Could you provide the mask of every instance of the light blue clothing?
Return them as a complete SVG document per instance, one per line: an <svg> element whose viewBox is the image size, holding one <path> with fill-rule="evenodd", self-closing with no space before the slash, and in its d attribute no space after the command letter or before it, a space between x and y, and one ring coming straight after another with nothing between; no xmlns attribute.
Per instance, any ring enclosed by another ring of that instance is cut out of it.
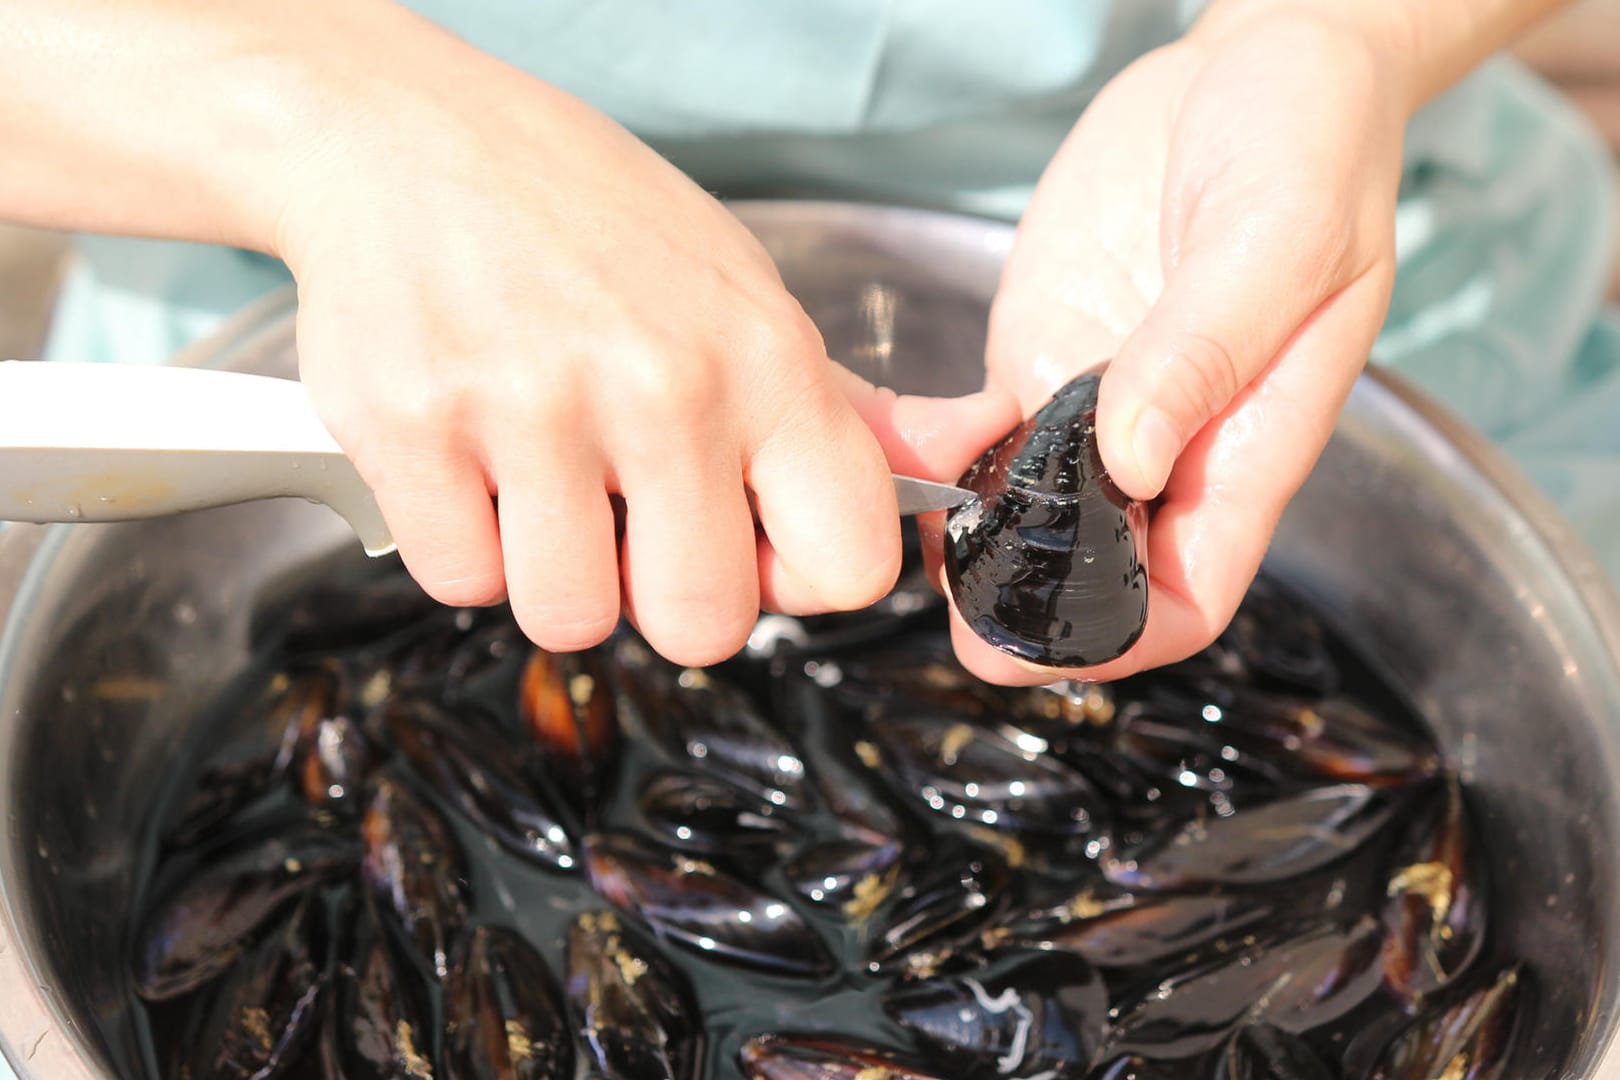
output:
<svg viewBox="0 0 1620 1080"><path fill-rule="evenodd" d="M415 8L486 50L590 101L633 129L707 187L729 196L802 195L901 203L1016 218L1046 162L1094 93L1132 58L1181 34L1199 6L1197 0L1033 0L1015 5L972 4L953 0L819 0L810 4L761 4L747 0L415 0ZM1501 444L1558 502L1620 581L1620 322L1603 314L1601 299L1615 233L1610 166L1599 141L1565 102L1511 64L1498 61L1425 110L1412 125L1397 231L1401 265L1392 310L1374 358L1399 369ZM160 362L239 307L288 279L272 261L212 247L87 238L62 302L48 355L112 361Z"/></svg>

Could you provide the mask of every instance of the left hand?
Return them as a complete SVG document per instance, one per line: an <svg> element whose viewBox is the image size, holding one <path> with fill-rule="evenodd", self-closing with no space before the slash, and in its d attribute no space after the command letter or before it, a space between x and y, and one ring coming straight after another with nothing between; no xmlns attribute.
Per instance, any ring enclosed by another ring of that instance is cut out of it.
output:
<svg viewBox="0 0 1620 1080"><path fill-rule="evenodd" d="M1149 529L1150 615L1141 641L1118 660L1078 673L1032 667L992 648L954 616L954 646L966 667L992 682L1033 684L1070 676L1108 680L1186 657L1211 642L1230 620L1259 565L1280 514L1320 454L1384 318L1394 277L1394 213L1411 92L1389 51L1337 21L1287 13L1189 37L1141 58L1103 90L1050 163L1026 212L992 313L988 353L989 381L1016 394L1027 415L1077 372L1112 359L1100 389L1098 432L1101 455L1115 482L1135 499L1158 499Z"/></svg>

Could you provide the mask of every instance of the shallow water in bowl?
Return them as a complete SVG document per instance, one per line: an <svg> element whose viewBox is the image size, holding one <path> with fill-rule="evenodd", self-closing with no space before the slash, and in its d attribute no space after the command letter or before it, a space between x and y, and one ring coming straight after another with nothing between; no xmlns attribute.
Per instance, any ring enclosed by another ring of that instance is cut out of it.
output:
<svg viewBox="0 0 1620 1080"><path fill-rule="evenodd" d="M785 851L768 857L763 871L741 858L702 856L795 906L838 961L835 974L792 978L764 974L666 944L660 952L689 981L704 1016L707 1077L735 1075L738 1050L749 1037L772 1033L831 1033L933 1063L939 1075L954 1075L932 1049L884 1014L884 996L904 978L890 968L874 973L868 963L871 940L899 891L861 920L807 901L784 886ZM837 701L841 666L854 670L897 642L941 647L938 607L897 619L808 625L812 634L843 635L839 650L809 648L770 660L738 660L714 670L713 677L743 688L797 749L813 781L822 765L862 773L843 748L872 742L864 711ZM515 859L452 806L440 804L469 860L470 923L512 926L534 945L554 972L563 972L563 942L576 915L609 907L584 877ZM177 769L144 834L148 869L135 897L138 912L185 874L197 849L166 850L161 838L172 827L204 767L263 747L264 731L244 741L242 728L270 683L288 666L272 619L265 625L259 658L199 720L188 768ZM1094 848L1075 849L1041 867L1038 842L993 829L965 830L962 822L904 795L884 804L903 823L913 852L974 852L987 859L1027 857L981 931L1015 922L1019 914L1060 904L1088 888L1104 888ZM1404 813L1348 856L1277 883L1225 886L1224 892L1269 902L1283 921L1298 920L1301 897L1331 907L1334 917L1344 922L1363 911L1378 915ZM636 803L650 776L673 767L692 772L695 763L655 735L634 707L621 706L619 720L628 733L611 794L592 815L592 828L649 831ZM504 652L456 691L456 705L495 716L517 755L532 753L518 707L522 670L530 651L512 634L495 638ZM1312 1031L1311 1041L1324 1056L1352 1058L1360 1076L1401 1022L1400 1002L1380 989L1358 1007ZM192 1009L209 999L207 987L194 998L151 1007L128 994L140 1034L139 1049L118 1063L123 1074L163 1076ZM1346 692L1404 731L1418 730L1416 714L1399 693L1332 637L1328 646ZM253 822L309 816L292 785L283 783L201 844L204 848L259 829ZM1107 972L1111 1004L1127 1009L1155 983L1186 964L1158 962L1135 970ZM838 835L845 824L819 795L803 811L784 815L798 832L797 849ZM419 621L379 640L340 652L359 682L422 625ZM1060 724L1039 727L1056 752L1068 738L1083 756L1086 747L1106 744L1107 729L1071 715ZM1109 711L1193 677L1187 668L1119 684L1106 702ZM1488 942L1464 982L1474 985L1506 960ZM1234 930L1216 951L1204 947L1198 963L1209 965L1227 951L1244 951L1254 939ZM920 948L912 978L951 967L951 959ZM443 997L426 972L416 972L430 991L437 1029L444 1026ZM488 630L506 615L461 616L463 629ZM443 699L447 687L429 675L411 693ZM359 888L347 881L327 896L332 913ZM393 767L432 801L422 777L397 763ZM880 800L896 778L866 774ZM980 950L981 933L959 945L957 960ZM1093 1042L1110 1016L1083 1017ZM921 858L905 870L912 880L927 874ZM441 635L450 623L443 613L429 616ZM335 818L336 828L354 830L353 819ZM584 823L571 820L568 827L577 840ZM1399 796L1409 812L1417 795Z"/></svg>

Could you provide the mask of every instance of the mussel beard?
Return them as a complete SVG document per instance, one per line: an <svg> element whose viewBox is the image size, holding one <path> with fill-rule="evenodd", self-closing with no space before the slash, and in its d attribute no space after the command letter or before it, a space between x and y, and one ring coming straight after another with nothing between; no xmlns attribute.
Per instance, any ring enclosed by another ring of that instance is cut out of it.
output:
<svg viewBox="0 0 1620 1080"><path fill-rule="evenodd" d="M994 647L1037 665L1068 668L1093 666L1120 656L1136 642L1145 627L1148 604L1146 553L1148 508L1121 492L1109 477L1096 447L1095 426L1098 374L1085 374L1068 383L1031 418L984 454L959 481L979 496L954 510L946 522L945 565L953 599L968 627Z"/></svg>

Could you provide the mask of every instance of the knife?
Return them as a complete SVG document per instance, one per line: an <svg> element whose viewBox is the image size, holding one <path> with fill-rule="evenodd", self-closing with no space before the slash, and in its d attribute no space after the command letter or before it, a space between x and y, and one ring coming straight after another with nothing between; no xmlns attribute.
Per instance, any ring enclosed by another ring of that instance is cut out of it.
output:
<svg viewBox="0 0 1620 1080"><path fill-rule="evenodd" d="M372 493L319 418L302 385L296 381L208 369L27 361L0 362L0 521L47 522L103 522L126 521L277 497L300 497L327 505L346 520L371 556L393 552L395 543ZM927 481L895 477L902 515L949 508L973 493Z"/></svg>

